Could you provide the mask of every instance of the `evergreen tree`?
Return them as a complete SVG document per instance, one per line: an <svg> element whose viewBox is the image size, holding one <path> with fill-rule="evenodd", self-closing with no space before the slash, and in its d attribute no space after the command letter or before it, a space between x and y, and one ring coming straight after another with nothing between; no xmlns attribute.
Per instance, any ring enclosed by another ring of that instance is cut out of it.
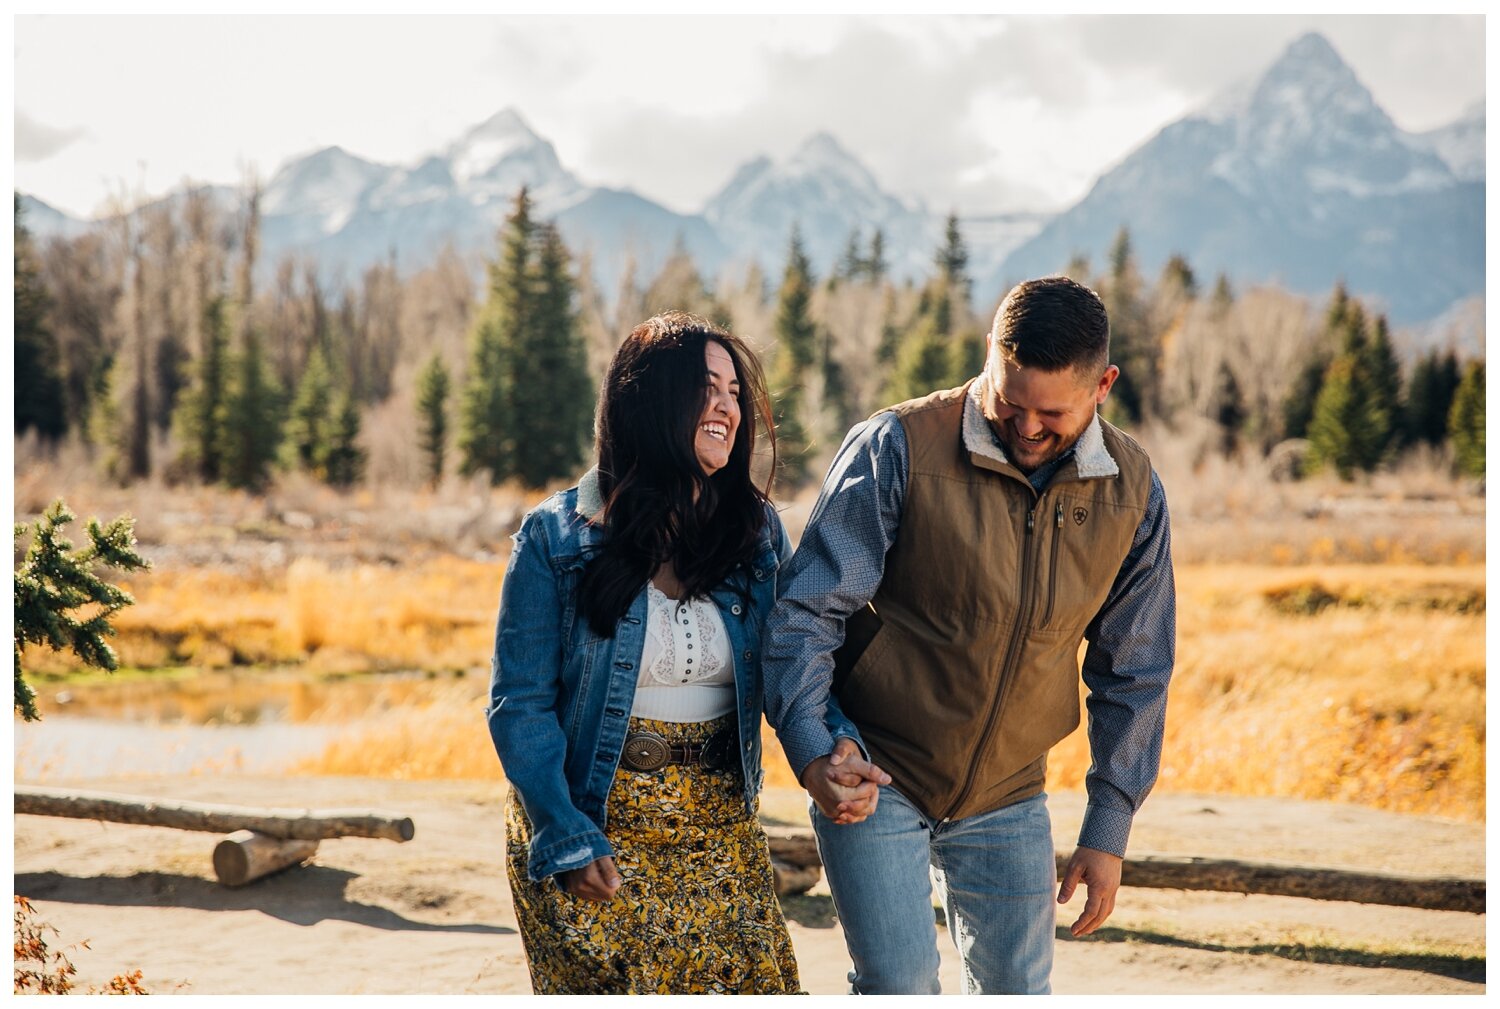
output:
<svg viewBox="0 0 1500 1009"><path fill-rule="evenodd" d="M967 273L969 254L961 235L956 214L951 212L946 219L943 245L937 253L936 260L940 275L946 283L948 294L957 301L962 311L966 310L971 296L971 282Z"/></svg>
<svg viewBox="0 0 1500 1009"><path fill-rule="evenodd" d="M1222 271L1217 277L1211 299L1211 309L1212 317L1216 320L1221 320L1226 317L1234 302L1233 292L1227 277Z"/></svg>
<svg viewBox="0 0 1500 1009"><path fill-rule="evenodd" d="M777 345L775 365L770 383L781 473L794 487L805 477L810 462L811 442L811 418L806 416L805 383L816 352L816 328L810 312L812 285L811 269L795 224L790 239L788 257L779 293L774 328Z"/></svg>
<svg viewBox="0 0 1500 1009"><path fill-rule="evenodd" d="M895 318L896 314L894 292L888 287L885 292L882 309L880 336L876 351L876 359L879 365L888 366L896 360L900 345L900 331L896 324Z"/></svg>
<svg viewBox="0 0 1500 1009"><path fill-rule="evenodd" d="M14 277L14 417L16 434L32 429L46 439L56 439L66 431L62 380L57 370L60 357L56 339L46 321L51 299L41 282L29 231L24 226L19 194L14 194L14 244L13 255Z"/></svg>
<svg viewBox="0 0 1500 1009"><path fill-rule="evenodd" d="M1377 426L1370 432L1372 459L1372 466L1391 452L1404 425L1402 413L1402 383L1400 366L1391 344L1388 323L1382 314L1375 319L1372 332L1365 346L1361 364L1369 380L1372 420Z"/></svg>
<svg viewBox="0 0 1500 1009"><path fill-rule="evenodd" d="M1460 472L1477 477L1485 476L1485 398L1485 362L1473 361L1468 366L1456 391L1450 414L1449 429L1454 448L1455 463Z"/></svg>
<svg viewBox="0 0 1500 1009"><path fill-rule="evenodd" d="M863 263L863 271L866 278L873 284L880 284L884 280L888 270L888 264L885 258L885 241L882 230L877 227L874 232L871 239L868 256Z"/></svg>
<svg viewBox="0 0 1500 1009"><path fill-rule="evenodd" d="M31 541L14 573L13 606L14 709L26 721L39 719L34 693L23 677L22 650L26 644L43 644L57 651L71 650L87 665L113 671L117 666L117 657L103 637L114 633L109 618L134 601L130 595L94 573L96 565L129 571L149 568L149 563L136 551L132 520L125 515L102 527L96 518L87 523L90 545L75 551L71 542L61 536L64 527L76 518L62 501L56 501L33 527L23 523L13 525L17 552L28 535Z"/></svg>
<svg viewBox="0 0 1500 1009"><path fill-rule="evenodd" d="M323 349L315 348L308 359L289 411L282 448L283 461L286 466L316 473L322 476L332 430L334 390L332 377Z"/></svg>
<svg viewBox="0 0 1500 1009"><path fill-rule="evenodd" d="M1332 358L1320 350L1313 350L1305 359L1301 368L1293 380L1283 404L1282 413L1284 431L1286 438L1307 438L1316 403Z"/></svg>
<svg viewBox="0 0 1500 1009"><path fill-rule="evenodd" d="M865 274L865 264L861 255L859 245L859 228L851 230L838 264L829 279L830 287L834 286L837 280L856 280Z"/></svg>
<svg viewBox="0 0 1500 1009"><path fill-rule="evenodd" d="M886 393L887 401L893 403L924 396L936 390L949 387L951 363L949 337L939 330L934 316L919 317L914 330L902 341Z"/></svg>
<svg viewBox="0 0 1500 1009"><path fill-rule="evenodd" d="M243 350L229 358L224 400L219 407L217 419L221 479L232 487L259 492L267 484L280 441L280 392L261 351L259 338L255 331L246 329Z"/></svg>
<svg viewBox="0 0 1500 1009"><path fill-rule="evenodd" d="M531 217L531 204L527 190L523 186L500 234L500 260L490 265L488 296L471 330L469 366L461 402L459 442L460 472L467 476L486 470L493 485L513 475L515 463L515 436L510 408L517 368L516 352L520 331L531 317L534 297L531 270L535 226Z"/></svg>
<svg viewBox="0 0 1500 1009"><path fill-rule="evenodd" d="M592 418L592 384L587 371L587 350L578 317L566 249L555 227L549 224L539 227L535 289L520 325L514 327L515 351L512 360L525 369L525 380L511 380L511 415L514 432L514 474L528 487L539 488L560 477L571 476L582 461Z"/></svg>
<svg viewBox="0 0 1500 1009"><path fill-rule="evenodd" d="M1241 389L1231 368L1221 360L1215 382L1213 417L1220 429L1220 443L1221 453L1226 456L1232 456L1238 446L1240 433L1247 421L1248 415Z"/></svg>
<svg viewBox="0 0 1500 1009"><path fill-rule="evenodd" d="M174 412L174 422L180 447L179 459L204 482L213 483L222 477L222 466L218 453L222 443L221 410L225 396L229 332L222 297L214 297L205 305L203 324L203 353L192 369L192 380Z"/></svg>
<svg viewBox="0 0 1500 1009"><path fill-rule="evenodd" d="M428 479L434 487L440 482L443 474L448 426L447 400L450 392L450 376L440 354L434 353L420 374L418 381L419 436Z"/></svg>
<svg viewBox="0 0 1500 1009"><path fill-rule="evenodd" d="M1110 249L1110 270L1108 281L1100 293L1107 312L1111 334L1111 357L1121 370L1104 409L1107 418L1116 423L1129 424L1142 420L1153 408L1157 379L1158 353L1147 330L1145 306L1142 297L1142 284L1136 268L1128 230L1121 226Z"/></svg>
<svg viewBox="0 0 1500 1009"><path fill-rule="evenodd" d="M1170 291L1179 292L1189 300L1197 297L1197 282L1194 273L1186 259L1181 254L1173 254L1163 268L1159 286Z"/></svg>
<svg viewBox="0 0 1500 1009"><path fill-rule="evenodd" d="M363 471L366 454L357 444L361 424L358 406L351 391L343 389L335 395L331 405L319 459L321 475L326 482L336 487L347 488L358 481Z"/></svg>
<svg viewBox="0 0 1500 1009"><path fill-rule="evenodd" d="M88 440L99 453L99 468L108 479L122 485L128 481L127 451L116 392L121 383L119 376L124 367L117 357L106 362L92 398L88 425Z"/></svg>
<svg viewBox="0 0 1500 1009"><path fill-rule="evenodd" d="M1317 398L1308 430L1310 468L1314 470L1326 467L1334 468L1341 479L1348 480L1356 470L1364 468L1369 449L1365 439L1369 421L1366 409L1367 401L1355 358L1348 354L1340 356L1330 365Z"/></svg>
<svg viewBox="0 0 1500 1009"><path fill-rule="evenodd" d="M1460 379L1460 372L1455 353L1450 349L1444 354L1433 351L1420 358L1414 367L1407 386L1406 407L1403 416L1406 440L1410 443L1424 442L1432 446L1440 445L1448 435L1448 420L1454 398Z"/></svg>

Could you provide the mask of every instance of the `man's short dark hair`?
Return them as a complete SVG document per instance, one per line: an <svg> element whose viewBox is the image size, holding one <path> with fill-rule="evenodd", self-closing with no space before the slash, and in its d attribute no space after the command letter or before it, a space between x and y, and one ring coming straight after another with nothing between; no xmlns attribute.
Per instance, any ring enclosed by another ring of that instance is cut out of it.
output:
<svg viewBox="0 0 1500 1009"><path fill-rule="evenodd" d="M1002 359L1023 367L1052 372L1074 367L1082 378L1091 379L1103 373L1108 363L1109 325L1106 311L1099 297L1093 290L1066 277L1054 276L1024 281L1010 290L997 311L990 335Z"/></svg>

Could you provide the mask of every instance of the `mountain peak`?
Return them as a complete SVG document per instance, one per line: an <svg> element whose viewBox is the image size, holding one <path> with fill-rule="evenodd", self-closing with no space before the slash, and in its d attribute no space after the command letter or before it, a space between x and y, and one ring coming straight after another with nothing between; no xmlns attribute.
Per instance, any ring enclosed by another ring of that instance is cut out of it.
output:
<svg viewBox="0 0 1500 1009"><path fill-rule="evenodd" d="M1306 33L1295 40L1285 51L1281 61L1293 62L1306 66L1322 66L1328 68L1341 68L1346 66L1327 38L1316 31Z"/></svg>
<svg viewBox="0 0 1500 1009"><path fill-rule="evenodd" d="M516 109L508 106L495 113L483 122L473 127L465 134L466 138L513 139L520 141L535 141L540 139Z"/></svg>

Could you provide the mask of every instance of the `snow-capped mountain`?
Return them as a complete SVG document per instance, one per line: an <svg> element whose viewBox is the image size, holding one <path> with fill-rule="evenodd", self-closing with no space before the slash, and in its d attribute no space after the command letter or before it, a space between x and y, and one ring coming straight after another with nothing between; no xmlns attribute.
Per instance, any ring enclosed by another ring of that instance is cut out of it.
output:
<svg viewBox="0 0 1500 1009"><path fill-rule="evenodd" d="M1418 139L1445 162L1454 175L1462 181L1485 181L1485 102L1481 100L1465 111L1461 118L1450 124L1418 135Z"/></svg>
<svg viewBox="0 0 1500 1009"><path fill-rule="evenodd" d="M1429 319L1484 291L1484 102L1448 126L1417 135L1399 130L1321 35L1297 39L1265 73L1227 90L1200 110L1164 128L1099 179L1085 199L1060 215L1022 213L959 219L969 253L975 308L986 312L1015 280L1061 270L1075 253L1089 256L1098 268L1121 225L1129 228L1140 267L1150 276L1175 252L1184 255L1206 284L1222 271L1239 287L1270 280L1316 297L1342 278L1353 292L1385 306L1395 324ZM351 279L370 263L395 255L402 270L420 268L449 243L476 265L495 254L496 235L520 186L528 186L538 218L555 220L574 256L586 256L603 296L613 299L627 262L647 281L678 245L686 249L706 278L756 261L774 281L783 267L794 222L817 275L826 275L856 232L862 248L880 228L891 275L899 280L929 277L946 215L884 190L872 173L828 133L816 133L783 159L755 158L739 168L698 214L679 214L630 191L589 186L574 176L514 109L506 109L410 164L384 166L333 146L289 161L269 180L262 198L261 265L267 272L287 252L311 257L331 279ZM24 196L25 223L39 237L74 234L91 226ZM218 205L233 209L239 199L231 187L208 187Z"/></svg>
<svg viewBox="0 0 1500 1009"><path fill-rule="evenodd" d="M1341 278L1353 292L1382 306L1398 324L1432 317L1462 298L1484 293L1483 111L1475 124L1472 112L1450 127L1421 136L1400 131L1321 35L1303 35L1258 79L1232 88L1204 108L1166 127L1099 179L1087 196L1007 257L995 283L1059 270L1077 253L1099 265L1120 227L1128 227L1139 264L1150 275L1174 253L1182 253L1205 280L1222 271L1239 285L1272 280L1308 294L1324 294Z"/></svg>
<svg viewBox="0 0 1500 1009"><path fill-rule="evenodd" d="M858 231L867 243L876 228L882 229L891 271L901 277L928 272L942 225L920 207L910 207L882 190L871 173L827 132L820 132L805 140L789 157L777 162L763 156L745 164L707 204L703 216L713 225L738 260L754 259L775 269L784 263L793 224L798 225L803 245L815 272L824 273L837 261L851 234Z"/></svg>

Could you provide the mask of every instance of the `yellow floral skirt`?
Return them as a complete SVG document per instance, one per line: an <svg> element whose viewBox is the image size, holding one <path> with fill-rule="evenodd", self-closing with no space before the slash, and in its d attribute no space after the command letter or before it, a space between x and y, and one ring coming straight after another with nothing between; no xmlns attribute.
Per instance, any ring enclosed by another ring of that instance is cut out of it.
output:
<svg viewBox="0 0 1500 1009"><path fill-rule="evenodd" d="M776 895L766 839L757 819L746 811L738 759L731 768L712 772L698 766L669 765L648 773L618 767L607 800L606 832L622 882L611 902L597 902L571 896L552 878L535 884L526 873L530 824L513 789L507 805L507 869L534 990L537 994L787 994L800 992L795 956ZM674 723L631 718L630 730L656 732L674 744L703 742L720 728L733 723L733 715L703 723Z"/></svg>

